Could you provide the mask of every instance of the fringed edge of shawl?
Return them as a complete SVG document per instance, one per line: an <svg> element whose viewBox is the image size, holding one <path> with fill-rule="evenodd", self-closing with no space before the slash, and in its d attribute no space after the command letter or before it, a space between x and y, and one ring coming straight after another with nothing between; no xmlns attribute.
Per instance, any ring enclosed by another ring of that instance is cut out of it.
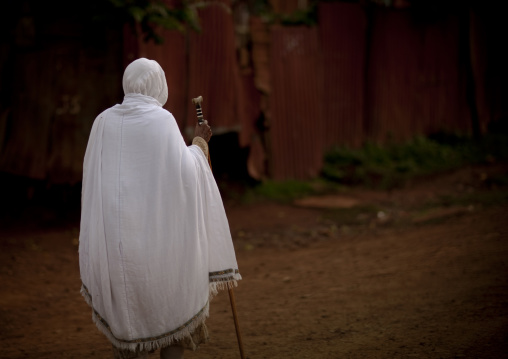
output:
<svg viewBox="0 0 508 359"><path fill-rule="evenodd" d="M231 289L238 286L238 280L241 280L242 278L237 268L236 270L231 270L219 272L210 273L209 278L209 298L210 300L217 295L219 290Z"/></svg>
<svg viewBox="0 0 508 359"><path fill-rule="evenodd" d="M126 341L116 338L111 331L106 321L97 313L92 304L92 300L86 287L82 283L81 292L86 302L92 309L92 319L98 328L110 341L116 348L133 351L140 350L150 351L171 345L171 344L190 336L200 325L204 323L209 314L209 302L192 318L174 332L172 332L151 338L145 338Z"/></svg>

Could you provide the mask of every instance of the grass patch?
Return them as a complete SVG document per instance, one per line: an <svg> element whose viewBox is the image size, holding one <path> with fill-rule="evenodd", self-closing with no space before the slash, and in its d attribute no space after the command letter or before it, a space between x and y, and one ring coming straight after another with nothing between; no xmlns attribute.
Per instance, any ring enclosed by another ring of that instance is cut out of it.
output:
<svg viewBox="0 0 508 359"><path fill-rule="evenodd" d="M299 181L295 180L281 181L268 181L248 186L238 196L241 202L248 203L263 201L291 202L296 199L311 195L339 192L349 186L363 186L376 189L389 189L404 185L410 179L456 169L469 164L487 163L497 161L504 161L508 159L508 134L490 134L479 140L475 140L471 137L445 134L438 134L428 137L417 137L412 140L402 144L395 144L379 145L367 142L362 148L354 149L343 147L337 147L326 154L321 177L311 181ZM508 176L504 174L497 177L488 179L494 185L501 187L508 185Z"/></svg>
<svg viewBox="0 0 508 359"><path fill-rule="evenodd" d="M412 178L458 168L467 164L475 164L500 160L506 160L508 156L508 135L487 135L479 141L466 136L440 134L428 137L417 137L410 141L403 144L396 144L380 145L369 143L358 149L352 149L344 147L337 147L326 154L322 174L323 178L346 185L364 185L372 188L387 189L399 186Z"/></svg>
<svg viewBox="0 0 508 359"><path fill-rule="evenodd" d="M303 181L289 180L287 181L266 181L248 190L243 196L243 200L248 203L256 202L266 200L271 200L281 202L289 202L295 199L318 193L318 191L313 183L308 181Z"/></svg>

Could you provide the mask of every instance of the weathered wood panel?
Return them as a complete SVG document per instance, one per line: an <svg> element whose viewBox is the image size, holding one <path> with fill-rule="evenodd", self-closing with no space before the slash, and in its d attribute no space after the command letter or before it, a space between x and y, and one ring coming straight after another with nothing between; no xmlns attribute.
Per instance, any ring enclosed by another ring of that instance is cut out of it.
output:
<svg viewBox="0 0 508 359"><path fill-rule="evenodd" d="M74 23L68 19L62 19L55 23L43 23L35 29L33 42L17 42L16 36L12 40L9 51L9 76L4 77L2 85L12 89L13 96L1 104L2 112L7 113L5 117L5 134L1 148L0 159L0 171L17 175L46 180L50 183L78 183L82 178L82 163L91 126L99 112L121 100L121 32L105 28L103 32L91 32L80 23Z"/></svg>
<svg viewBox="0 0 508 359"><path fill-rule="evenodd" d="M326 149L338 144L356 147L362 144L364 139L363 123L364 119L365 63L366 29L366 17L362 8L358 4L335 2L330 3L321 3L319 7L319 31L322 54L322 65L324 73L322 105L324 110L324 131L322 141Z"/></svg>
<svg viewBox="0 0 508 359"><path fill-rule="evenodd" d="M408 11L394 11L378 8L373 18L367 78L366 129L365 138L380 142L405 140L419 134L426 134L437 131L469 131L469 117L464 115L464 95L461 83L458 22L456 18L452 17L433 23L421 23L415 22Z"/></svg>
<svg viewBox="0 0 508 359"><path fill-rule="evenodd" d="M270 62L272 85L272 92L270 96L270 110L269 125L271 176L275 179L302 179L316 177L320 170L322 162L323 138L322 83L321 62L317 28L297 27L273 27L271 35L271 49Z"/></svg>

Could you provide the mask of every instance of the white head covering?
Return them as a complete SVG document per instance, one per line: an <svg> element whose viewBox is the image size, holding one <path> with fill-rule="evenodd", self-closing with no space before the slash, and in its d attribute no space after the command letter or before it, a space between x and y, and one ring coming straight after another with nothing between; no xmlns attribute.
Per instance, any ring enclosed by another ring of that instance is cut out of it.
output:
<svg viewBox="0 0 508 359"><path fill-rule="evenodd" d="M138 59L127 67L123 81L126 94L123 103L106 110L96 118L89 139L84 161L81 222L79 245L79 256L83 295L93 310L93 319L97 326L117 348L149 350L168 345L191 335L207 318L210 295L222 288L235 284L240 278L228 223L217 186L202 150L194 145L187 147L173 116L161 106L167 99L167 88L163 71L154 60Z"/></svg>
<svg viewBox="0 0 508 359"><path fill-rule="evenodd" d="M168 89L164 71L160 65L155 61L144 58L140 58L129 64L125 70L122 85L123 83L124 94L140 94L154 98L159 102L160 106L164 106L168 98Z"/></svg>

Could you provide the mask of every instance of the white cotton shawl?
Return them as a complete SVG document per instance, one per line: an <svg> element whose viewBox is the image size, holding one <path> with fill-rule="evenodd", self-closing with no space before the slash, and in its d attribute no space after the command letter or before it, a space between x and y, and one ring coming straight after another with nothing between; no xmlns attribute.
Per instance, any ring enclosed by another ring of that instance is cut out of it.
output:
<svg viewBox="0 0 508 359"><path fill-rule="evenodd" d="M94 322L117 348L149 350L168 345L191 334L207 317L210 296L221 288L235 285L240 278L227 220L219 191L202 150L196 146L187 147L173 116L161 107L167 100L167 87L163 71L155 61L139 59L126 68L123 84L125 95L123 103L106 110L96 118L90 136L84 161L79 257L83 296L92 309Z"/></svg>

